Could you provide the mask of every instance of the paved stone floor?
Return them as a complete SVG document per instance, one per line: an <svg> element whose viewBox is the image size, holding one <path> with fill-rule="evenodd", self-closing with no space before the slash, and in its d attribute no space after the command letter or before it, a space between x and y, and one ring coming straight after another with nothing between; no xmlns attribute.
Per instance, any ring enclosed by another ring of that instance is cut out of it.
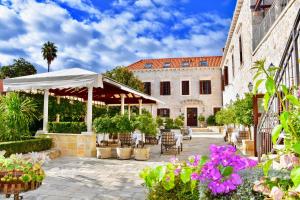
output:
<svg viewBox="0 0 300 200"><path fill-rule="evenodd" d="M51 161L44 167L46 171L47 176L41 187L35 191L25 193L23 196L25 200L82 200L116 200L120 199L125 200L144 200L146 191L142 185L142 181L138 176L140 171L146 166L154 166L170 159L174 155L164 155L160 156L160 148L158 145L151 148L151 159L146 162L142 161L128 160L124 161L111 159L112 160L104 160L93 158L84 158L64 157ZM192 140L184 140L183 148L183 152L179 155L179 159L186 159L189 155L200 154L208 154L208 148L210 144L223 144L224 142L222 136L216 133L196 133Z"/></svg>

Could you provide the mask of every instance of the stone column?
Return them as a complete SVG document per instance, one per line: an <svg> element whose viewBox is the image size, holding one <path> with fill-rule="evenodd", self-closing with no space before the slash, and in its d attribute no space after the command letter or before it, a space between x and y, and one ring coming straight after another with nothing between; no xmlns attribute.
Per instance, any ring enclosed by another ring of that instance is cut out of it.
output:
<svg viewBox="0 0 300 200"><path fill-rule="evenodd" d="M93 94L93 88L92 86L88 88L88 93L87 108L87 132L88 134L92 133L92 110Z"/></svg>
<svg viewBox="0 0 300 200"><path fill-rule="evenodd" d="M128 116L129 120L131 116L131 106L132 105L128 104Z"/></svg>
<svg viewBox="0 0 300 200"><path fill-rule="evenodd" d="M48 131L48 111L49 95L49 91L50 90L46 89L44 91L44 101L43 116L43 133L47 133Z"/></svg>
<svg viewBox="0 0 300 200"><path fill-rule="evenodd" d="M139 104L139 115L143 114L142 113L142 99L140 99L138 100Z"/></svg>
<svg viewBox="0 0 300 200"><path fill-rule="evenodd" d="M60 114L56 114L56 122L60 122ZM59 106L60 102L60 96L57 96L57 103Z"/></svg>
<svg viewBox="0 0 300 200"><path fill-rule="evenodd" d="M124 115L125 111L125 94L120 94L121 98L121 115Z"/></svg>

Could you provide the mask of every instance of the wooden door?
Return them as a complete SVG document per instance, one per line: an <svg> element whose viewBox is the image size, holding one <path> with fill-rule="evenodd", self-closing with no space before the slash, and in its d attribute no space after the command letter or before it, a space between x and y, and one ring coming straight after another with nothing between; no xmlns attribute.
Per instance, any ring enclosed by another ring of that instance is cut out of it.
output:
<svg viewBox="0 0 300 200"><path fill-rule="evenodd" d="M197 108L187 108L187 126L192 126L196 127L197 125L197 120L198 122L197 117Z"/></svg>

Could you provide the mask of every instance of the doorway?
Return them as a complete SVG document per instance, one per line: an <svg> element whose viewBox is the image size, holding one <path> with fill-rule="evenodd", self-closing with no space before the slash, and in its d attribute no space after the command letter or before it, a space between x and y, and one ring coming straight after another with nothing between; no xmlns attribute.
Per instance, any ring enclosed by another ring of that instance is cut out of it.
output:
<svg viewBox="0 0 300 200"><path fill-rule="evenodd" d="M196 122L198 122L197 117L197 108L187 108L187 126L197 127L198 123Z"/></svg>

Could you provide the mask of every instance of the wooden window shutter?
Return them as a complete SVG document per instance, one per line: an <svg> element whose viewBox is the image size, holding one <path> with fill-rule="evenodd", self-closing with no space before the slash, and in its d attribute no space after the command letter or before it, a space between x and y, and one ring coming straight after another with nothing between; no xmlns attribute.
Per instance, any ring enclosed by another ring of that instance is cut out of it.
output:
<svg viewBox="0 0 300 200"><path fill-rule="evenodd" d="M163 95L163 82L160 82L160 95Z"/></svg>

